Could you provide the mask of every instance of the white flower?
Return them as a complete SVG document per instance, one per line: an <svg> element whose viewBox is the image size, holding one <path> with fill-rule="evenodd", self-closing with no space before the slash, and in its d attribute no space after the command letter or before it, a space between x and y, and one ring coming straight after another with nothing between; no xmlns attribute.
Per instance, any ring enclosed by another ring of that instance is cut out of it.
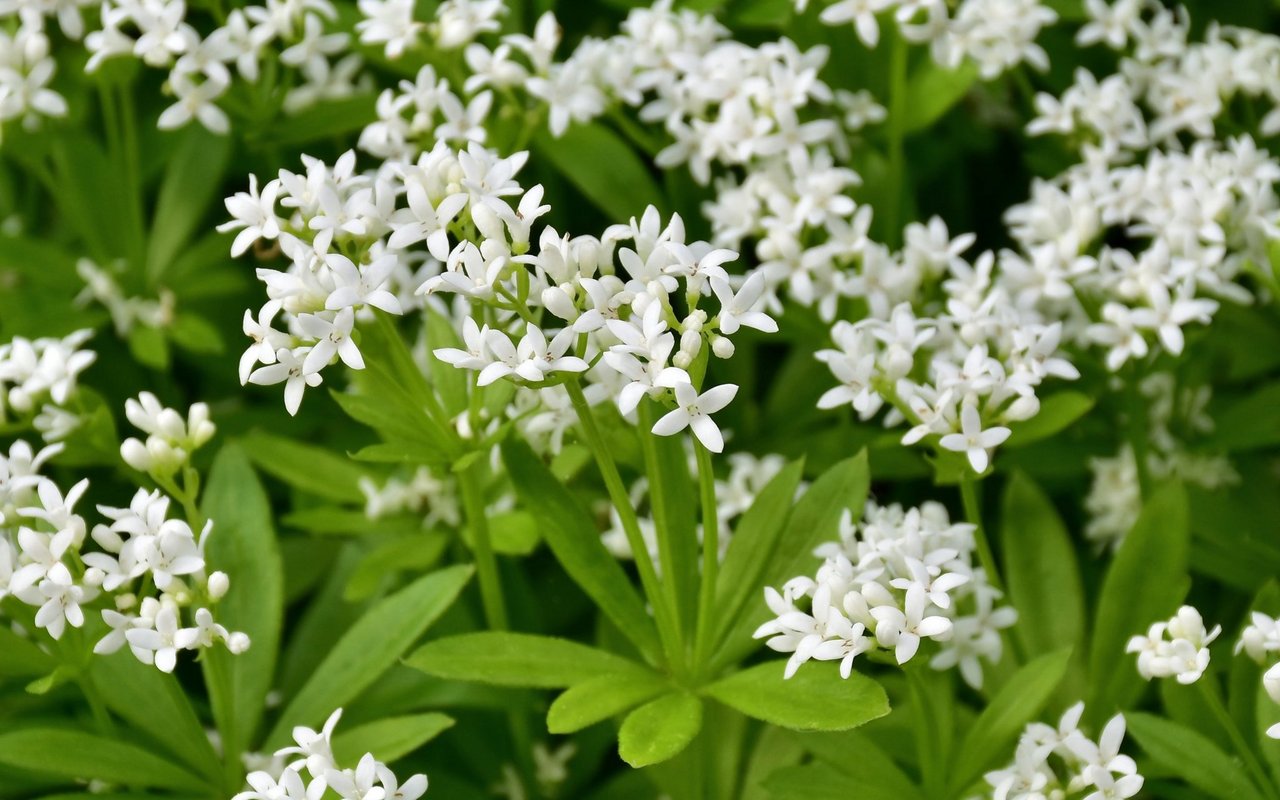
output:
<svg viewBox="0 0 1280 800"><path fill-rule="evenodd" d="M731 384L717 386L699 394L690 383L680 382L674 388L677 408L667 413L654 424L652 433L662 436L670 436L690 427L698 441L713 453L723 452L723 438L720 430L710 415L720 411L730 403L737 394L738 386Z"/></svg>
<svg viewBox="0 0 1280 800"><path fill-rule="evenodd" d="M763 311L757 310L766 288L765 275L757 270L748 277L736 294L727 280L715 278L711 279L711 288L722 304L718 317L720 331L726 335L731 335L737 332L741 326L752 328L766 333L775 333L778 329L777 323Z"/></svg>
<svg viewBox="0 0 1280 800"><path fill-rule="evenodd" d="M259 193L256 175L249 175L249 192L239 192L225 200L225 206L234 219L216 226L219 232L241 229L232 243L231 256L240 256L258 239L276 239L280 234L279 218L275 214L276 199L280 189L280 182L276 180L269 181Z"/></svg>
<svg viewBox="0 0 1280 800"><path fill-rule="evenodd" d="M164 672L172 672L176 665L177 651L179 647L176 638L178 631L178 617L175 608L166 604L154 618L154 628L134 628L127 631L124 636L136 653L148 663L154 663L157 668Z"/></svg>
<svg viewBox="0 0 1280 800"><path fill-rule="evenodd" d="M383 254L361 268L342 254L332 253L325 257L325 263L333 271L336 287L325 302L325 308L332 311L354 306L368 305L398 316L402 311L399 301L386 287L389 280L398 263L398 257L392 253Z"/></svg>
<svg viewBox="0 0 1280 800"><path fill-rule="evenodd" d="M319 371L329 364L335 354L349 367L357 370L364 369L364 360L351 335L354 324L354 310L349 306L343 308L336 313L325 316L318 314L302 314L297 317L298 326L304 334L317 340L308 353L303 366L304 371L310 373Z"/></svg>
<svg viewBox="0 0 1280 800"><path fill-rule="evenodd" d="M309 348L301 348L294 350L287 348L280 348L276 354L276 363L256 369L249 377L249 382L260 385L272 385L285 381L285 406L291 415L296 415L306 387L320 385L323 377L317 372L306 373L303 360Z"/></svg>
<svg viewBox="0 0 1280 800"><path fill-rule="evenodd" d="M1133 636L1126 645L1126 652L1138 653L1137 668L1144 679L1176 677L1179 683L1190 684L1199 680L1210 661L1209 645L1222 632L1219 625L1207 631L1198 610L1190 606L1182 606L1171 620L1152 624L1146 636Z"/></svg>
<svg viewBox="0 0 1280 800"><path fill-rule="evenodd" d="M974 471L980 474L986 470L990 462L989 450L1001 444L1008 439L1011 432L1008 427L996 426L983 430L980 412L974 404L966 403L961 410L961 432L949 434L942 437L939 443L942 448L952 451L965 453Z"/></svg>
<svg viewBox="0 0 1280 800"><path fill-rule="evenodd" d="M916 653L922 638L945 639L952 631L952 621L944 616L926 616L926 593L923 587L912 585L906 591L904 608L888 605L872 607L870 612L877 622L875 634L880 645L895 648L895 656L899 664L907 663Z"/></svg>

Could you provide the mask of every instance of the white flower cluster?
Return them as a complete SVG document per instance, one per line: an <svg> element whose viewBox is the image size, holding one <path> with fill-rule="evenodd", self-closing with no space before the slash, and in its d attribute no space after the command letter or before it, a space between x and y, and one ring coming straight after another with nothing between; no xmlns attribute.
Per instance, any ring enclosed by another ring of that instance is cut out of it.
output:
<svg viewBox="0 0 1280 800"><path fill-rule="evenodd" d="M360 480L359 487L366 500L365 513L369 519L379 519L401 513L410 512L422 516L424 527L429 528L441 523L454 527L461 523L461 510L456 481L451 476L437 477L428 467L420 466L408 478L390 477L380 486L371 478L365 477Z"/></svg>
<svg viewBox="0 0 1280 800"><path fill-rule="evenodd" d="M1280 93L1275 84L1280 78L1280 35L1210 22L1201 41L1191 41L1191 22L1184 7L1170 8L1154 0L1085 0L1090 20L1075 37L1081 46L1101 43L1123 54L1117 73L1100 82L1083 68L1076 73L1076 82L1059 99L1043 94L1036 98L1039 117L1032 133L1052 131L1082 137L1086 145L1114 160L1123 160L1125 153L1168 144L1175 150L1180 137L1215 138L1215 121L1226 113L1235 97L1264 101L1270 105L1258 126L1263 137L1280 132Z"/></svg>
<svg viewBox="0 0 1280 800"><path fill-rule="evenodd" d="M362 43L368 45L383 45L385 56L390 59L400 58L405 52L419 45L424 34L431 37L435 44L443 49L454 49L470 43L482 34L496 32L500 26L499 19L506 11L504 0L445 0L436 7L434 24L425 24L414 19L414 0L359 0L358 4L362 19L356 26Z"/></svg>
<svg viewBox="0 0 1280 800"><path fill-rule="evenodd" d="M50 87L56 68L56 63L50 52L50 42L43 29L43 17L38 14L25 13L15 31L0 30L0 123L19 118L29 131L38 127L41 116L64 117L69 109L65 98ZM23 4L11 2L0 3L0 18L12 15L16 10L6 6L19 6ZM59 4L75 9L73 3L65 2Z"/></svg>
<svg viewBox="0 0 1280 800"><path fill-rule="evenodd" d="M686 242L683 221L676 215L664 224L652 206L637 220L610 227L602 237L571 237L545 227L531 252L531 227L547 210L540 185L525 191L515 179L528 153L502 158L474 141L458 152L442 141L412 161L387 160L376 173L356 173L354 152L344 155L333 168L309 158L305 176L283 171L259 191L256 184L226 202L234 218L223 230L240 229L231 251L238 256L259 239L276 240L292 263L285 271L258 269L270 299L256 317L246 311L245 331L254 341L241 362L241 380L264 384L285 382L286 407L296 413L305 388L321 383L321 370L337 357L354 370L365 366L351 333L358 315L374 308L396 315L405 310L397 291L416 286L415 295L451 293L471 301L472 307L461 323L464 348L438 348L434 354L447 364L477 372L480 387L505 378L535 388L553 387L592 368L592 382L606 384L624 414L630 415L644 396L674 396L676 407L655 424L654 432L667 436L688 427L713 452L723 449L722 435L710 416L731 401L737 387L728 385L695 391L689 369L706 352L725 359L735 352L730 337L744 327L773 332L777 324L760 310L764 277L731 278L724 268L737 254L702 242ZM273 318L283 310L289 333L273 328Z"/></svg>
<svg viewBox="0 0 1280 800"><path fill-rule="evenodd" d="M1138 385L1143 399L1148 436L1146 467L1149 475L1156 480L1175 478L1185 484L1215 490L1238 483L1239 477L1227 456L1188 447L1190 440L1213 431L1214 423L1207 410L1213 390L1207 385L1179 387L1174 373L1158 372L1144 377ZM1117 548L1136 522L1141 510L1141 489L1137 464L1132 448L1126 443L1115 456L1090 459L1093 482L1084 504L1089 516L1084 531L1086 537L1104 547Z"/></svg>
<svg viewBox="0 0 1280 800"><path fill-rule="evenodd" d="M157 124L163 129L179 128L194 120L216 133L228 133L231 121L219 101L229 102L228 93L235 75L247 82L272 81L272 87L289 86L282 103L291 113L320 100L350 96L359 88L356 82L362 59L349 51L349 34L332 31L338 12L329 0L282 0L230 9L205 36L189 17L191 10L185 0L104 0L97 18L100 27L86 26L78 8L79 0L40 0L34 3L11 0L0 5L0 18L18 14L23 22L18 35L28 37L17 56L0 56L17 71L12 75L5 69L0 90L0 119L8 119L30 108L49 115L64 115L66 102L45 87L54 70L43 31L45 16L55 17L67 38L82 39L89 55L85 70L93 73L107 60L118 57L135 58L148 67L167 70L166 90L176 99L161 115ZM0 54L14 51L7 38L0 36ZM277 71L288 70L293 77L276 85Z"/></svg>
<svg viewBox="0 0 1280 800"><path fill-rule="evenodd" d="M897 505L879 506L869 502L862 522L855 524L847 511L841 522L840 541L823 544L814 553L825 560L814 577L800 576L785 583L781 591L766 587L765 600L776 618L762 625L754 634L775 651L792 653L784 674L790 678L807 660L839 660L841 675L847 678L857 655L878 649L891 650L898 665L915 658L924 639L940 643L929 664L939 671L958 666L966 683L979 688L983 683L982 659L997 663L1003 653L1000 631L1016 622L1016 612L1009 606L996 607L1002 593L990 584L982 569L974 565L974 526L951 522L943 505L932 502L907 510Z"/></svg>
<svg viewBox="0 0 1280 800"><path fill-rule="evenodd" d="M753 505L758 494L786 465L784 457L774 454L759 456L744 452L733 452L726 457L729 473L723 480L715 480L719 555L722 559L732 537L734 522ZM630 559L634 556L617 511L610 508L611 526L602 536L605 545L617 558ZM652 517L641 515L639 521L640 529L651 558L657 564L659 555L655 524ZM641 478L631 487L630 496L634 508L643 508L648 489L648 479ZM689 471L696 472L693 454L689 453ZM797 497L807 488L803 483L798 489ZM699 524L698 539L702 542L702 530Z"/></svg>
<svg viewBox="0 0 1280 800"><path fill-rule="evenodd" d="M1266 240L1275 235L1280 206L1273 186L1280 177L1280 164L1246 136L1224 144L1211 139L1197 142L1186 152L1152 151L1143 164L1116 166L1094 157L1074 166L1050 182L1037 180L1029 201L1010 209L1005 216L1013 237L1032 259L1014 282L1026 299L1067 322L1066 337L1081 345L1105 348L1107 367L1116 371L1131 360L1145 359L1157 343L1173 356L1182 354L1187 325L1209 322L1219 305L1218 297L1248 303L1252 294L1235 280L1250 263L1267 263ZM1127 248L1103 243L1113 231L1129 240Z"/></svg>
<svg viewBox="0 0 1280 800"><path fill-rule="evenodd" d="M427 792L428 780L424 774L416 774L401 784L394 773L370 753L366 753L354 768L339 768L332 751L332 734L342 714L342 709L336 709L319 731L302 726L295 727L292 732L296 745L276 751L277 758L291 757L295 759L275 774L264 770L254 771L247 776L248 789L233 796L232 800L318 800L331 791L343 800L417 800Z"/></svg>
<svg viewBox="0 0 1280 800"><path fill-rule="evenodd" d="M1082 798L1086 800L1120 800L1137 796L1145 781L1132 758L1120 752L1125 732L1124 715L1118 714L1109 720L1096 743L1077 728L1085 706L1078 702L1063 714L1057 727L1042 723L1029 723L1018 741L1013 765L987 773L984 777L992 789L987 796L995 800L1043 800L1047 798Z"/></svg>
<svg viewBox="0 0 1280 800"><path fill-rule="evenodd" d="M62 338L39 338L32 340L20 336L0 346L0 425L17 429L30 425L36 429L47 442L59 441L67 437L79 424L80 418L73 409L79 375L95 361L96 353L80 347L93 335L90 330L82 330Z"/></svg>
<svg viewBox="0 0 1280 800"><path fill-rule="evenodd" d="M900 35L910 43L929 44L934 59L944 66L955 70L966 58L973 61L984 79L991 80L1024 62L1043 71L1049 67L1048 54L1035 42L1041 29L1058 21L1057 12L1039 0L962 0L959 5L940 0L827 0L818 18L827 25L840 26L852 23L865 46L876 47L880 36L877 14L891 10ZM810 0L795 0L796 9L804 11ZM949 14L948 5L955 6L954 14Z"/></svg>
<svg viewBox="0 0 1280 800"><path fill-rule="evenodd" d="M76 272L85 283L85 287L74 300L79 307L95 302L106 309L111 318L114 329L119 336L125 337L139 324L149 328L159 329L167 327L173 322L175 298L171 290L161 288L158 299L127 296L116 278L116 273L123 271L125 265L117 263L115 271L100 266L91 260L83 258L76 262Z"/></svg>
<svg viewBox="0 0 1280 800"><path fill-rule="evenodd" d="M205 648L222 641L233 652L241 652L250 645L246 634L229 632L215 621L211 609L228 590L230 581L225 573L206 574L204 546L213 524L208 521L198 537L186 520L168 518L170 499L161 493L138 489L128 508L97 507L107 521L93 526L73 508L89 486L85 478L65 492L38 471L62 446L55 444L37 452L20 440L0 460L0 598L10 596L35 609L34 625L59 640L69 625L80 629L85 623L84 607L106 595L113 602L100 613L111 631L94 646L94 652L107 655L127 645L139 660L169 673L175 668L178 651ZM90 537L100 550L85 550ZM184 616L189 617L190 627L183 627Z"/></svg>
<svg viewBox="0 0 1280 800"><path fill-rule="evenodd" d="M1250 616L1250 623L1243 631L1234 652L1239 655L1242 651L1259 664L1265 664L1271 655L1280 651L1280 620L1254 610ZM1263 675L1263 686L1274 703L1280 704L1280 662L1272 664ZM1280 739L1280 722L1270 726L1265 733L1272 739Z"/></svg>
<svg viewBox="0 0 1280 800"><path fill-rule="evenodd" d="M425 64L419 71L413 81L402 80L398 90L386 89L379 95L376 105L378 120L363 128L358 144L361 149L379 158L395 158L409 161L438 141L446 141L461 147L472 141L484 144L487 135L484 123L490 112L493 100L492 92L482 90L467 102L451 89L448 79L438 77L434 67Z"/></svg>
<svg viewBox="0 0 1280 800"><path fill-rule="evenodd" d="M126 439L121 445L121 455L126 464L137 470L162 480L171 479L174 474L189 464L191 454L210 440L217 430L210 419L208 406L204 403L192 404L185 419L176 410L163 407L155 396L149 392L142 392L137 398L126 400L125 415L133 425L147 434L145 442L133 437Z"/></svg>
<svg viewBox="0 0 1280 800"><path fill-rule="evenodd" d="M1175 677L1180 684L1191 684L1199 680L1210 661L1209 645L1221 632L1221 625L1207 631L1199 611L1190 606L1182 606L1174 617L1165 622L1154 623L1145 636L1133 636L1126 645L1126 652L1138 653L1137 666L1139 672L1145 679Z"/></svg>

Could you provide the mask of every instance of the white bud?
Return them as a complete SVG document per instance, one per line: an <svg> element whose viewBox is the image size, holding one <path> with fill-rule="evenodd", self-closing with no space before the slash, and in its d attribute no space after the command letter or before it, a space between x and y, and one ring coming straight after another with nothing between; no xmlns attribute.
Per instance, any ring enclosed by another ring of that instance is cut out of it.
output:
<svg viewBox="0 0 1280 800"><path fill-rule="evenodd" d="M680 346L681 352L688 355L690 359L695 357L700 353L702 342L702 337L699 332L687 331L681 335Z"/></svg>
<svg viewBox="0 0 1280 800"><path fill-rule="evenodd" d="M91 567L85 570L83 578L85 585L95 587L100 587L105 579L105 573L100 569L95 567Z"/></svg>
<svg viewBox="0 0 1280 800"><path fill-rule="evenodd" d="M149 472L153 465L152 457L146 446L138 439L130 437L121 444L121 456L125 463L132 468L141 472Z"/></svg>
<svg viewBox="0 0 1280 800"><path fill-rule="evenodd" d="M720 336L716 336L712 338L711 344L713 353L719 358L724 359L729 359L735 354L735 345L726 337Z"/></svg>
<svg viewBox="0 0 1280 800"><path fill-rule="evenodd" d="M250 640L247 634L240 632L232 632L228 637L226 642L228 650L234 654L240 654L246 651L250 645Z"/></svg>
<svg viewBox="0 0 1280 800"><path fill-rule="evenodd" d="M692 357L682 351L675 354L672 360L674 366L682 369L686 369L692 364Z"/></svg>
<svg viewBox="0 0 1280 800"><path fill-rule="evenodd" d="M1021 421L1029 419L1038 413L1040 406L1038 398L1033 395L1021 396L1011 404L1004 413L1005 418L1012 421Z"/></svg>
<svg viewBox="0 0 1280 800"><path fill-rule="evenodd" d="M216 571L209 576L207 583L207 590L210 598L215 602L222 599L226 594L229 589L230 584L228 575L224 572L220 571Z"/></svg>

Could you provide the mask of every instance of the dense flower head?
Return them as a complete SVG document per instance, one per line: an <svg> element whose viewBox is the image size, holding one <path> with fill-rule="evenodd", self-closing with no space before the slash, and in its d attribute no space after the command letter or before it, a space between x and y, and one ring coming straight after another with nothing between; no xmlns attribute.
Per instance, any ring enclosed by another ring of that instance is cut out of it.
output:
<svg viewBox="0 0 1280 800"><path fill-rule="evenodd" d="M1193 606L1182 606L1169 621L1153 623L1146 635L1133 636L1126 646L1126 652L1137 653L1137 669L1144 679L1175 677L1180 684L1191 684L1200 679L1210 662L1209 646L1221 632L1221 625L1207 631L1200 613Z"/></svg>
<svg viewBox="0 0 1280 800"><path fill-rule="evenodd" d="M93 351L80 347L93 335L90 330L82 330L62 338L32 338L16 337L0 346L0 424L32 425L48 443L65 439L79 424L79 417L75 410L75 396L80 374L97 360Z"/></svg>
<svg viewBox="0 0 1280 800"><path fill-rule="evenodd" d="M849 677L856 656L876 650L890 651L899 665L916 657L926 639L938 643L928 662L936 670L958 667L964 680L977 688L983 684L982 660L999 661L1003 650L1000 630L1013 624L1017 616L1012 608L998 605L1002 593L990 584L982 568L974 565L974 525L951 522L944 506L934 502L909 510L897 505L881 506L869 502L862 522L855 522L847 511L841 521L840 539L820 546L814 554L825 560L813 577L799 576L785 583L781 591L767 587L765 600L776 617L754 632L776 651L792 653L785 672L788 678L808 660L839 660L842 677Z"/></svg>
<svg viewBox="0 0 1280 800"><path fill-rule="evenodd" d="M1050 797L1079 797L1085 800L1119 800L1138 796L1145 782L1132 758L1119 752L1125 733L1125 719L1120 713L1109 719L1096 742L1081 731L1079 725L1084 709L1084 703L1077 703L1065 711L1057 726L1036 722L1026 726L1017 743L1014 762L1006 768L989 772L984 776L992 791L986 796L996 800L1039 800Z"/></svg>
<svg viewBox="0 0 1280 800"><path fill-rule="evenodd" d="M31 624L57 641L68 627L83 628L87 609L99 610L109 632L94 645L94 653L109 654L127 645L136 658L165 672L174 671L179 651L204 649L220 643L236 653L249 647L248 637L217 624L212 611L230 587L227 574L209 570L203 553L214 523L207 521L198 533L187 520L169 517L171 498L160 491L138 490L127 507L97 506L104 521L93 525L76 507L90 483L86 478L65 490L39 470L63 448L59 443L35 452L25 441L17 441L0 460L0 598L11 596L36 611Z"/></svg>
<svg viewBox="0 0 1280 800"><path fill-rule="evenodd" d="M295 744L278 750L275 754L277 759L292 758L287 765L273 770L257 770L250 772L246 779L248 788L234 796L231 800L319 800L323 797L335 795L342 800L418 800L428 790L428 780L425 774L416 774L401 783L394 772L371 753L365 753L354 767L341 768L334 756L332 737L343 711L340 707L332 713L319 731L303 726L296 726L292 732Z"/></svg>

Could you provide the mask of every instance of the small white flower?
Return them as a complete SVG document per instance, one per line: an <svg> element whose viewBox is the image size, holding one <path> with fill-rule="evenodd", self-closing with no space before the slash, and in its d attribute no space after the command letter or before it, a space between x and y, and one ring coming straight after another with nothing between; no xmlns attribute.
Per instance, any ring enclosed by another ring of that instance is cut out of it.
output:
<svg viewBox="0 0 1280 800"><path fill-rule="evenodd" d="M717 386L699 394L690 383L680 382L674 388L677 408L667 413L654 424L652 433L662 436L670 436L690 427L698 441L713 453L723 452L723 437L719 428L710 416L726 407L737 394L738 386L731 384Z"/></svg>
<svg viewBox="0 0 1280 800"><path fill-rule="evenodd" d="M996 426L983 430L980 412L973 403L965 403L961 411L961 432L949 434L942 437L939 443L941 447L951 451L965 453L974 471L980 474L985 472L990 462L990 450L1007 440L1011 432L1008 427Z"/></svg>

